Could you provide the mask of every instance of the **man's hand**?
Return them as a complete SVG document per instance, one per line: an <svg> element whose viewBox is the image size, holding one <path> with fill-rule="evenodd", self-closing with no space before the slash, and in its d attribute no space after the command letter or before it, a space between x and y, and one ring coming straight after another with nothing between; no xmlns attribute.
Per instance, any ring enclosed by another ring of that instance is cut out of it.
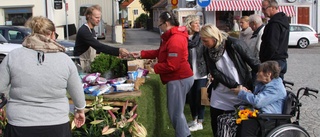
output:
<svg viewBox="0 0 320 137"><path fill-rule="evenodd" d="M132 52L129 54L135 58L141 58L141 56L140 51L135 51L137 52Z"/></svg>
<svg viewBox="0 0 320 137"><path fill-rule="evenodd" d="M83 125L84 125L86 118L85 117L84 110L77 110L75 111L74 120L75 124L77 128L79 128Z"/></svg>
<svg viewBox="0 0 320 137"><path fill-rule="evenodd" d="M128 57L130 53L129 52L127 49L123 48L119 48L119 54L120 58L124 58Z"/></svg>

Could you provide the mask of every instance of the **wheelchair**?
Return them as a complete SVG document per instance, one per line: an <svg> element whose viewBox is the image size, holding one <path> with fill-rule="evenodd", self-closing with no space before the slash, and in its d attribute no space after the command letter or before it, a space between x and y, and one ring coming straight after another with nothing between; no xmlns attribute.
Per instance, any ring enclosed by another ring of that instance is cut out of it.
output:
<svg viewBox="0 0 320 137"><path fill-rule="evenodd" d="M318 98L313 94L309 92L312 92L317 94L318 90L307 87L303 87L299 88L296 95L292 92L291 92L292 88L290 87L294 85L294 83L286 81L284 81L284 83L287 89L287 96L284 105L283 113L281 114L260 114L257 118L260 127L260 131L259 136L264 137L310 137L309 133L302 127L299 125L300 113L300 108L302 105L299 100L304 96L312 96L316 98ZM299 92L303 92L302 96ZM291 90L288 90L288 88L291 89Z"/></svg>

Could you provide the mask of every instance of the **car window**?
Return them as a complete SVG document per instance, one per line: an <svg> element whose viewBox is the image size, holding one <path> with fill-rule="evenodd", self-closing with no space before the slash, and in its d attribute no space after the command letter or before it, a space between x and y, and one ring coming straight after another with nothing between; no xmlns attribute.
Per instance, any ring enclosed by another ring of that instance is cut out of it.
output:
<svg viewBox="0 0 320 137"><path fill-rule="evenodd" d="M312 32L312 30L308 27L304 26L299 27L301 28L301 31L305 31Z"/></svg>
<svg viewBox="0 0 320 137"><path fill-rule="evenodd" d="M2 30L0 30L0 34L3 36L4 35L4 31Z"/></svg>
<svg viewBox="0 0 320 137"><path fill-rule="evenodd" d="M299 26L290 26L290 31L294 32L299 31L300 31L300 30Z"/></svg>
<svg viewBox="0 0 320 137"><path fill-rule="evenodd" d="M0 35L0 43L7 43L7 41L2 35L1 33Z"/></svg>
<svg viewBox="0 0 320 137"><path fill-rule="evenodd" d="M24 37L20 31L12 30L10 30L8 31L10 40L23 40L24 38Z"/></svg>

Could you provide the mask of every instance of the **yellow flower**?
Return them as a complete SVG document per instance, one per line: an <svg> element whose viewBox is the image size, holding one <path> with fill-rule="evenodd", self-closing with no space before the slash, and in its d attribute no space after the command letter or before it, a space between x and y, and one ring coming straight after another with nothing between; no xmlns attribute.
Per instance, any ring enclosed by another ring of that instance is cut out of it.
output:
<svg viewBox="0 0 320 137"><path fill-rule="evenodd" d="M258 110L253 109L253 110L249 108L244 108L246 109L239 110L238 113L236 121L237 124L240 124L242 120L246 120L250 117L257 117Z"/></svg>

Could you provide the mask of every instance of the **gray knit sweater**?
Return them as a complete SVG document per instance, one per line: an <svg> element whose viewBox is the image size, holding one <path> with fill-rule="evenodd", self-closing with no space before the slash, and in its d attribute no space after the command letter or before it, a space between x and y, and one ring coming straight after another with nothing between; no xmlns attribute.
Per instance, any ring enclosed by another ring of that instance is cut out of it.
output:
<svg viewBox="0 0 320 137"><path fill-rule="evenodd" d="M69 121L68 112L69 114L69 103L66 94L68 90L76 108L81 109L85 108L85 98L81 83L76 67L71 59L66 54L61 52L53 53L44 53L44 61L40 65L37 58L37 51L23 47L13 50L8 54L0 65L0 92L2 92L10 86L9 93L10 98L7 105L6 113L10 124L16 126L33 126L56 125L65 123Z"/></svg>

